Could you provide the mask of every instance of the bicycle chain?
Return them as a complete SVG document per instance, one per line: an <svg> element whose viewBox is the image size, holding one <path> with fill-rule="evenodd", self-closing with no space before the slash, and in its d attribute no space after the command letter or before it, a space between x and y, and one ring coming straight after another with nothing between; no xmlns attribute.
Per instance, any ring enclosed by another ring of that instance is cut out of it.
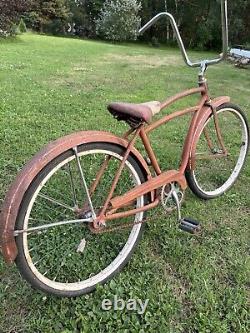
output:
<svg viewBox="0 0 250 333"><path fill-rule="evenodd" d="M104 224L104 226L99 228L100 229L96 229L91 226L89 226L90 229L92 233L97 234L102 234L112 232L129 228L139 224L144 224L145 222L149 222L157 217L155 216L153 217L144 219L141 221L129 223L123 223L116 226L107 228ZM168 210L166 209L165 208L163 213L157 215L158 218L163 217L172 213L176 208L172 208ZM164 205L161 206L164 208Z"/></svg>
<svg viewBox="0 0 250 333"><path fill-rule="evenodd" d="M88 226L90 230L93 234L103 234L121 230L124 230L128 228L133 227L137 225L146 223L151 221L157 217L157 218L161 218L166 216L170 214L174 209L170 212L171 211L165 211L149 218L146 218L140 221L128 223L122 223L117 225L113 227L108 227L104 226L99 228L99 229L94 228L92 223L88 225ZM0 245L0 251L1 249L1 245L3 245L6 243L8 243L8 241L4 242L3 241ZM14 232L14 230L10 232L11 237L12 236L12 232Z"/></svg>
<svg viewBox="0 0 250 333"><path fill-rule="evenodd" d="M140 221L136 222L128 223L124 223L111 227L108 228L104 226L102 228L98 229L96 229L92 227L90 227L91 232L95 234L103 234L116 231L119 230L123 230L128 228L133 227L140 224L145 224L143 223L149 222L156 218L156 216L150 218L146 218ZM164 213L160 214L157 215L158 218L168 215L169 214L165 212L165 215Z"/></svg>
<svg viewBox="0 0 250 333"><path fill-rule="evenodd" d="M101 227L98 229L93 228L89 223L89 228L92 233L97 235L102 234L113 232L119 230L124 230L128 228L133 227L136 225L143 224L152 220L153 220L153 216L152 218L148 218L144 219L141 221L129 223L124 223L111 227L108 228L104 226L101 229ZM4 241L6 242L1 242L0 247L0 253L1 251L1 247L9 242L10 241ZM14 230L9 233L11 238L12 234L13 236ZM158 215L158 217L160 216L162 215ZM163 213L162 216L164 215Z"/></svg>

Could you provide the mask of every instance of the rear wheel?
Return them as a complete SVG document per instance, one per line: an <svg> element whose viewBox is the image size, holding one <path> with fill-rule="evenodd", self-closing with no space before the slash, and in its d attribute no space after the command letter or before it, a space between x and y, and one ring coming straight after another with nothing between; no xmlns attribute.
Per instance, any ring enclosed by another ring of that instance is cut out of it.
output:
<svg viewBox="0 0 250 333"><path fill-rule="evenodd" d="M141 235L143 224L137 224L126 229L110 233L94 234L87 222L54 227L36 232L24 233L17 236L18 255L16 261L18 268L25 279L34 287L48 293L66 297L77 296L92 291L97 285L105 282L117 273L127 263L135 248ZM76 158L71 149L56 158L45 167L32 182L26 193L20 208L16 225L16 230L22 230L61 221L73 221L79 219L76 213L86 202L86 194L82 186ZM93 206L96 214L100 211L110 190L115 173L121 162L124 152L124 148L108 143L90 143L78 147L78 154L88 187L92 184L105 160L109 159L106 169L97 187L92 196ZM146 178L139 164L133 156L129 156L116 188L114 195L120 195L145 181ZM121 219L119 223L129 223L143 220L145 213L137 213L136 215ZM144 207L145 197L141 196L131 204L132 208ZM118 221L110 221L107 226L115 225Z"/></svg>
<svg viewBox="0 0 250 333"><path fill-rule="evenodd" d="M186 178L191 189L198 197L205 199L211 199L219 196L226 192L236 181L242 169L246 159L249 147L249 129L246 117L239 107L229 103L223 105L217 109L217 113L219 125L227 153L224 157L218 141L217 135L214 122L214 116L211 116L205 124L198 141L195 153L195 161L193 170L188 169L186 172Z"/></svg>

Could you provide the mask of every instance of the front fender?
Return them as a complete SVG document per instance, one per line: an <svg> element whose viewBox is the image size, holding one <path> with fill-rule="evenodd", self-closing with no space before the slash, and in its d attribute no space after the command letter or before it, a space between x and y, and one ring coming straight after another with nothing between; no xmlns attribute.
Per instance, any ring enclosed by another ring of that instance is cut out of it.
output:
<svg viewBox="0 0 250 333"><path fill-rule="evenodd" d="M68 135L50 143L47 145L30 160L21 171L16 178L8 191L1 209L0 218L0 245L1 251L6 263L13 263L18 253L14 236L14 229L20 206L24 196L32 181L47 164L59 155L70 149L82 144L93 142L107 142L116 144L126 148L128 145L128 141L107 132L95 131L83 131ZM148 178L152 177L150 171L145 161L139 152L133 147L132 152L146 172Z"/></svg>
<svg viewBox="0 0 250 333"><path fill-rule="evenodd" d="M193 170L195 166L195 153L199 139L200 136L207 121L212 114L212 108L209 106L204 106L202 113L201 111L201 116L198 122L198 126L197 126L193 140L192 147L190 153L190 157L188 167L191 170ZM226 96L222 96L214 99L210 102L211 106L216 109L217 108L226 103L230 103L230 97Z"/></svg>

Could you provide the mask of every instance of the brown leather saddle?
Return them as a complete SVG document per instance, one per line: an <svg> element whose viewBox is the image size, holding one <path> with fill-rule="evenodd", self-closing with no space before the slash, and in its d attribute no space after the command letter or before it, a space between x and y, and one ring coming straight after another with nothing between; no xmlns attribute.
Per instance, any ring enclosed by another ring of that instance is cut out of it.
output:
<svg viewBox="0 0 250 333"><path fill-rule="evenodd" d="M108 109L111 114L119 121L126 121L131 127L135 128L139 126L142 122L150 123L154 115L160 112L161 110L161 103L157 101L153 101L149 102L140 104L123 103L117 102L108 104Z"/></svg>

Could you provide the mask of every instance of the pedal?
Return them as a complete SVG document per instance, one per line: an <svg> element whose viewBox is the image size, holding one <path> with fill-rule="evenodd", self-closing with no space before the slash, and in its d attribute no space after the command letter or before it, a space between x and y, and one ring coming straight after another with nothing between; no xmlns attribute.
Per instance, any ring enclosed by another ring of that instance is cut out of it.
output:
<svg viewBox="0 0 250 333"><path fill-rule="evenodd" d="M180 220L180 223L179 228L184 231L192 234L196 234L200 232L201 231L201 227L199 222L191 219L189 218L184 218Z"/></svg>
<svg viewBox="0 0 250 333"><path fill-rule="evenodd" d="M176 204L177 210L177 219L179 223L179 228L184 231L192 234L196 234L200 232L201 231L201 227L199 222L189 218L182 218L181 215L181 208L178 196L175 190L173 190L172 193L172 197Z"/></svg>

